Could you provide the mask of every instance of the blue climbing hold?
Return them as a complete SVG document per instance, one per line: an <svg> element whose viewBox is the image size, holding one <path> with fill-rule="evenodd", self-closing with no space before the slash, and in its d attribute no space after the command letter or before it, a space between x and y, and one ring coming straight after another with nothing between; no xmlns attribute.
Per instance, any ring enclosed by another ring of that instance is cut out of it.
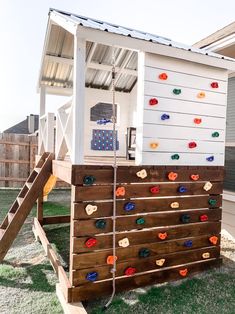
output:
<svg viewBox="0 0 235 314"><path fill-rule="evenodd" d="M105 229L106 225L106 221L104 219L100 219L96 221L95 220L95 224L96 228L101 229Z"/></svg>
<svg viewBox="0 0 235 314"><path fill-rule="evenodd" d="M105 125L109 123L112 123L112 120L110 119L102 118L104 119L97 120L97 124L101 125Z"/></svg>
<svg viewBox="0 0 235 314"><path fill-rule="evenodd" d="M180 219L182 223L189 223L191 218L190 219L190 215L186 214L182 214L184 215L181 215Z"/></svg>
<svg viewBox="0 0 235 314"><path fill-rule="evenodd" d="M206 160L210 162L214 161L214 156L209 156L211 157L207 157Z"/></svg>
<svg viewBox="0 0 235 314"><path fill-rule="evenodd" d="M150 256L150 250L146 248L143 248L139 250L139 257L145 258Z"/></svg>
<svg viewBox="0 0 235 314"><path fill-rule="evenodd" d="M90 175L91 176L85 176L83 179L84 186L85 185L93 185L95 183L96 179L94 176Z"/></svg>
<svg viewBox="0 0 235 314"><path fill-rule="evenodd" d="M162 114L161 116L161 120L165 120L170 119L170 115L166 114Z"/></svg>
<svg viewBox="0 0 235 314"><path fill-rule="evenodd" d="M131 211L135 209L135 203L129 202L124 205L124 210L127 211Z"/></svg>
<svg viewBox="0 0 235 314"><path fill-rule="evenodd" d="M184 242L184 246L187 247L192 247L193 243L192 240L188 240Z"/></svg>
<svg viewBox="0 0 235 314"><path fill-rule="evenodd" d="M183 193L187 192L187 188L183 186L179 186L178 191L178 192Z"/></svg>
<svg viewBox="0 0 235 314"><path fill-rule="evenodd" d="M96 281L98 277L98 273L96 272L91 272L87 274L86 277L87 280L92 282Z"/></svg>

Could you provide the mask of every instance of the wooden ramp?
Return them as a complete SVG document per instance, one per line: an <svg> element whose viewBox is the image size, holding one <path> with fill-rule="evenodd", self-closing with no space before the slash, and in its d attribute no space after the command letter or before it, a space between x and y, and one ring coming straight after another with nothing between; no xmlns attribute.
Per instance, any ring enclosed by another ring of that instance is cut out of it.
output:
<svg viewBox="0 0 235 314"><path fill-rule="evenodd" d="M3 260L8 251L20 230L31 210L43 189L51 174L52 170L52 162L54 155L50 153L44 153L41 157L36 166L30 175L26 182L15 201L11 207L7 215L2 223L0 227L0 262Z"/></svg>

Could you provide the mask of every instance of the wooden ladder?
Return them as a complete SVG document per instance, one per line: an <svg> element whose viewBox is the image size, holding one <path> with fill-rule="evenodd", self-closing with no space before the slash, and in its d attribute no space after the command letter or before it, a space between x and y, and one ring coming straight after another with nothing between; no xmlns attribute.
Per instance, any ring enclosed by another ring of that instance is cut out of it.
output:
<svg viewBox="0 0 235 314"><path fill-rule="evenodd" d="M54 158L54 154L48 153L44 153L41 157L36 166L33 170L19 194L2 223L0 227L0 262L3 260L8 251L20 230L30 212L36 201L42 192L44 186L48 180L51 174L52 170L52 161Z"/></svg>

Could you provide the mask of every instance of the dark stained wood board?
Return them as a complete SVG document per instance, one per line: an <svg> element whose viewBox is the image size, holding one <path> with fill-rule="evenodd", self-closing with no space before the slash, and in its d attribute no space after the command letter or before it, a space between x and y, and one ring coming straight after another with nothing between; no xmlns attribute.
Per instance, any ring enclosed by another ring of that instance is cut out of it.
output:
<svg viewBox="0 0 235 314"><path fill-rule="evenodd" d="M199 174L200 178L200 181L223 181L224 177L224 167L214 166L148 166L118 166L117 175L117 182L121 183L150 182L169 182L168 176L169 172L176 172L178 175L176 181L180 182L185 181L192 181L190 177L192 173L193 174ZM83 177L91 175L96 178L96 184L109 184L113 183L113 167L111 166L82 165L72 165L72 185L83 185ZM145 169L147 173L147 177L143 179L140 178L135 174L142 169Z"/></svg>
<svg viewBox="0 0 235 314"><path fill-rule="evenodd" d="M203 253L209 253L211 258L220 258L220 247L218 246L216 247L204 248L188 251L179 252L161 256L161 259L166 259L162 267L156 265L156 257L150 257L143 260L139 258L132 259L125 262L119 263L117 260L116 269L116 277L125 275L125 271L128 267L132 267L136 268L136 273L144 272L146 271L158 269L163 269L167 267L175 266L183 264L188 263L204 260L202 256ZM110 279L112 276L111 270L113 266L111 265L105 265L98 267L94 267L82 270L74 271L72 273L72 285L76 286L88 283L86 276L89 272L94 272L94 271L98 273L98 280Z"/></svg>
<svg viewBox="0 0 235 314"><path fill-rule="evenodd" d="M208 235L219 234L221 229L221 222L205 222L201 223L198 223L182 225L170 227L149 229L137 231L130 232L126 233L120 232L116 234L116 247L118 247L118 241L124 238L124 237L128 237L130 245L134 245L150 243L162 242L171 240L176 239L199 236L200 235ZM112 234L103 234L95 236L97 242L96 246L90 248L86 247L85 242L90 237L73 237L73 253L84 253L111 248L112 248L113 242ZM165 240L161 240L158 236L160 232L162 233L167 232L167 237Z"/></svg>
<svg viewBox="0 0 235 314"><path fill-rule="evenodd" d="M180 206L177 210L191 209L208 208L218 208L222 206L222 195L217 195L211 196L205 195L203 196L195 196L191 197L185 196L172 198L138 199L132 201L135 205L135 210L129 211L124 211L124 205L129 201L123 200L117 200L116 205L116 212L118 216L123 215L132 215L138 213L144 213L160 211L167 211L172 210L170 205L174 202L178 202ZM91 202L88 204L96 205L99 209L90 216L88 216L85 209L88 203L81 202L72 204L72 213L74 219L85 219L92 218L107 217L112 216L113 210L113 202L112 201L104 202ZM214 206L209 205L208 200L212 199L216 200L216 205Z"/></svg>
<svg viewBox="0 0 235 314"><path fill-rule="evenodd" d="M161 242L141 244L139 245L134 245L124 248L120 247L116 248L116 254L120 262L135 258L139 256L139 249L146 248L150 250L150 256L159 256L163 254L167 254L179 251L184 251L199 248L213 246L209 240L210 235L204 235L202 236L194 237L190 237L182 239L172 240ZM112 249L108 249L106 250L89 253L73 254L72 261L72 268L73 270L86 268L98 266L102 265L106 265L106 260L109 255L112 255ZM186 240L192 240L193 244L192 248L188 248L183 245ZM213 234L219 238L217 245L220 245L220 234ZM144 257L143 260L144 263Z"/></svg>
<svg viewBox="0 0 235 314"><path fill-rule="evenodd" d="M122 185L122 187L125 187L125 196L118 196L117 199L125 199L145 197L177 196L192 195L198 195L211 194L209 195L218 194L222 194L223 188L223 184L220 182L212 182L213 184L212 188L208 192L203 189L204 183L193 182L195 183L186 183L182 184L178 183L162 183L157 185L160 187L160 190L158 194L152 194L149 189L155 186L157 186L153 184L130 184ZM74 202L82 201L92 201L109 199L113 199L113 187L110 185L97 186L76 186L75 189ZM188 190L183 193L178 192L178 188L183 185Z"/></svg>
<svg viewBox="0 0 235 314"><path fill-rule="evenodd" d="M141 274L129 277L120 278L116 280L116 291L119 292L125 290L136 289L134 288L142 287L147 285L177 280L184 278L179 274L179 270L187 268L188 270L188 277L192 276L199 272L206 270L213 267L217 267L221 265L222 259L213 259L204 261L197 263L191 263L180 266L174 268L163 270L153 271L155 272ZM78 287L72 288L72 301L75 302L87 300L97 298L104 295L112 293L112 280L108 281L89 283L85 285Z"/></svg>
<svg viewBox="0 0 235 314"><path fill-rule="evenodd" d="M183 212L181 211L167 212L151 214L143 215L126 216L116 217L116 231L125 231L129 230L156 227L184 224L181 220L183 215L190 215L190 223L196 222L200 222L200 215L208 215L208 221L217 221L221 220L221 216L222 212L221 207L216 209L208 209L188 210ZM104 229L98 229L95 224L99 219L79 220L74 220L74 226L73 230L74 232L73 236L77 237L78 236L90 235L103 233L112 232L113 225L113 221L111 218L102 219L107 223ZM145 222L144 224L139 225L135 222L140 218L144 218Z"/></svg>

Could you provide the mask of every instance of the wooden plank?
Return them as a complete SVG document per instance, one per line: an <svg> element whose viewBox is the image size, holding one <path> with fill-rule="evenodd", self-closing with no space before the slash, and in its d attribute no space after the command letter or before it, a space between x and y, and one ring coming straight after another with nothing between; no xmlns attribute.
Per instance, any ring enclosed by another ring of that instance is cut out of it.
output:
<svg viewBox="0 0 235 314"><path fill-rule="evenodd" d="M193 183L182 183L184 184L176 183L162 183L158 184L160 190L158 194L152 194L149 189L157 185L151 184L127 184L122 186L125 187L125 196L121 196L117 196L118 199L122 199L125 197L125 199L143 197L152 197L189 195L217 194L221 194L223 189L223 184L219 182L214 182L211 190L207 192L203 189L204 183ZM76 186L75 191L75 195L74 202L81 201L113 199L113 187L110 185L104 185L102 186ZM179 187L183 185L187 190L185 193L178 192Z"/></svg>
<svg viewBox="0 0 235 314"><path fill-rule="evenodd" d="M1 158L0 163L9 163L24 164L28 164L31 163L27 160L12 160L6 159L2 159Z"/></svg>
<svg viewBox="0 0 235 314"><path fill-rule="evenodd" d="M124 210L124 207L127 202L122 200L117 200L116 205L116 212L118 216L125 215L131 215L140 213L142 214L151 212L166 211L172 210L171 205L174 201L179 203L179 210L208 208L222 207L222 195L214 195L211 197L206 195L204 196L190 196L170 198L146 199L138 199L130 201L135 204L135 210L129 211ZM72 214L74 219L80 219L108 217L112 216L113 212L113 202L111 201L105 202L91 202L92 205L97 206L98 210L90 216L88 216L85 210L88 203L87 202L83 203L81 202L72 204ZM214 207L208 203L209 199L212 199L216 201L216 205Z"/></svg>
<svg viewBox="0 0 235 314"><path fill-rule="evenodd" d="M21 178L7 177L0 177L0 181L9 181L20 182L24 182L28 179L26 178Z"/></svg>
<svg viewBox="0 0 235 314"><path fill-rule="evenodd" d="M118 166L117 173L117 183L154 182L169 182L168 176L169 172L177 172L178 176L175 181L180 182L191 181L190 174L198 174L200 178L200 181L223 181L224 177L224 167L210 166L165 166L151 166L148 165L144 166ZM113 166L82 165L72 165L72 179L71 183L74 185L82 185L84 177L91 175L95 176L95 184L113 183ZM147 177L143 179L137 176L137 172L141 171L142 169L146 169ZM63 176L63 169L58 169L57 175ZM71 169L67 168L67 173L70 173L71 178ZM55 164L53 161L53 165Z"/></svg>
<svg viewBox="0 0 235 314"><path fill-rule="evenodd" d="M130 230L156 227L167 226L182 224L181 217L186 214L190 216L190 223L200 222L200 215L207 215L209 221L216 221L221 220L221 216L222 212L221 208L217 209L205 209L191 210L183 212L176 211L174 212L168 212L152 214L142 215L126 216L116 217L116 231L125 231ZM113 222L112 218L105 218L106 225L104 229L98 229L95 224L99 219L79 220L74 220L74 232L73 236L80 236L98 234L106 232L111 232L113 227ZM137 221L139 218L143 218L145 222L144 224L138 224Z"/></svg>
<svg viewBox="0 0 235 314"><path fill-rule="evenodd" d="M119 262L128 260L139 256L139 249L146 248L150 250L150 256L166 254L182 251L190 250L205 247L213 246L209 240L210 235L204 235L202 236L192 237L188 237L184 239L171 240L162 242L141 244L139 245L134 245L124 248L120 247L116 248L116 254L118 257ZM73 255L73 260L72 267L74 270L81 269L103 265L106 265L106 260L109 255L112 255L112 249L109 249L90 253L76 254ZM193 244L192 248L188 248L183 245L186 240L192 240ZM219 238L218 245L220 244L220 234L215 235Z"/></svg>
<svg viewBox="0 0 235 314"><path fill-rule="evenodd" d="M24 146L29 146L29 142L20 142L10 141L4 140L0 140L0 144L9 145Z"/></svg>
<svg viewBox="0 0 235 314"><path fill-rule="evenodd" d="M154 271L155 272L141 274L129 277L120 278L116 280L116 291L119 292L125 290L129 290L148 285L182 279L178 271L187 268L188 270L188 277L192 276L199 272L206 270L212 267L217 267L221 265L222 259L210 259L212 260L202 261L203 262L185 264L174 268L162 270ZM112 281L104 281L102 282L90 283L80 287L72 288L72 298L73 302L90 299L108 294L112 293Z"/></svg>
<svg viewBox="0 0 235 314"><path fill-rule="evenodd" d="M221 222L216 222L212 222L196 223L186 225L170 226L148 229L127 232L116 232L116 247L118 247L118 241L127 236L131 246L132 245L144 244L149 243L164 242L163 240L159 239L158 234L167 232L167 241L177 239L209 234L211 235L215 234L219 234L221 229ZM86 253L99 250L108 249L113 248L113 241L112 234L102 234L98 235L95 235L97 242L96 246L90 248L86 247L85 243L89 237L84 236L80 237L75 237L72 239L73 243L73 253Z"/></svg>
<svg viewBox="0 0 235 314"><path fill-rule="evenodd" d="M52 171L53 175L60 179L64 181L64 182L71 183L72 170L72 166L70 162L64 161L53 160L52 167Z"/></svg>
<svg viewBox="0 0 235 314"><path fill-rule="evenodd" d="M70 223L70 215L64 215L62 216L49 216L43 217L43 225L55 224Z"/></svg>
<svg viewBox="0 0 235 314"><path fill-rule="evenodd" d="M159 269L163 270L165 268L198 261L203 260L202 253L209 253L211 258L220 258L220 248L218 245L217 247L203 248L193 250L174 253L169 254L150 257L143 260L139 258L132 259L125 262L119 263L117 260L116 269L116 277L125 275L125 271L128 267L132 267L136 268L136 273ZM89 272L94 272L95 270L98 274L98 280L103 280L112 278L112 272L111 274L112 265L104 265L106 266L94 267L89 268L83 270L73 271L72 276L72 285L75 286L86 284L88 283L86 276ZM165 259L163 267L157 266L155 261L160 259Z"/></svg>

